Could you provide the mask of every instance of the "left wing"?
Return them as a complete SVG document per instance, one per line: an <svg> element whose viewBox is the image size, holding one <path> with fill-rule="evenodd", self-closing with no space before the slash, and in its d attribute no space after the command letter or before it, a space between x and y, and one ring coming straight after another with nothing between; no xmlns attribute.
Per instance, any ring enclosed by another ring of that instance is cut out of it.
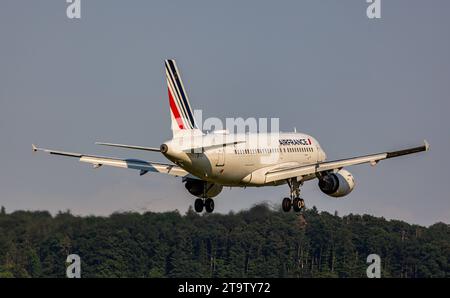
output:
<svg viewBox="0 0 450 298"><path fill-rule="evenodd" d="M192 175L180 167L175 165L161 163L151 162L135 159L120 159L116 158L99 156L87 155L82 154L38 148L33 144L32 146L33 152L40 151L55 155L78 158L80 162L90 163L96 168L104 165L121 168L126 168L140 170L140 175L144 175L148 172L155 172L167 174L179 177L192 176Z"/></svg>
<svg viewBox="0 0 450 298"><path fill-rule="evenodd" d="M266 173L265 182L269 183L274 181L283 180L296 177L300 177L315 174L320 174L320 173L342 168L348 166L356 165L365 163L369 163L372 165L376 165L381 160L415 153L429 150L429 145L425 140L422 146L395 151L375 154L339 160L323 162L304 166L298 166L285 169L276 170L270 171Z"/></svg>

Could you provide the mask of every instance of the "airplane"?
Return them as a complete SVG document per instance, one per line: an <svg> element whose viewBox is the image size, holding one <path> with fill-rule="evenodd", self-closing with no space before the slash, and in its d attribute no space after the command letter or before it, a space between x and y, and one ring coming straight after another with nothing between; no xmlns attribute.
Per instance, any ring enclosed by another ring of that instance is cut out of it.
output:
<svg viewBox="0 0 450 298"><path fill-rule="evenodd" d="M165 67L173 138L161 144L159 148L111 143L95 142L99 145L128 149L162 153L171 163L154 162L135 159L122 159L45 149L32 145L33 152L40 151L55 155L78 158L80 162L91 164L96 168L107 166L139 170L141 176L151 172L162 173L181 178L188 192L196 197L194 208L196 212L213 212L215 204L213 198L220 194L224 187L261 187L288 184L290 192L288 196L282 199L282 211L289 212L292 208L296 213L305 210L305 202L300 196L300 188L304 182L317 179L319 189L330 197L342 197L348 195L356 187L353 175L343 167L369 163L373 166L382 160L429 150L429 145L425 140L423 145L396 151L385 152L329 161L325 152L315 138L303 133L263 132L251 132L231 133L226 130L219 130L206 133L199 129L177 66L174 59L165 60Z"/></svg>

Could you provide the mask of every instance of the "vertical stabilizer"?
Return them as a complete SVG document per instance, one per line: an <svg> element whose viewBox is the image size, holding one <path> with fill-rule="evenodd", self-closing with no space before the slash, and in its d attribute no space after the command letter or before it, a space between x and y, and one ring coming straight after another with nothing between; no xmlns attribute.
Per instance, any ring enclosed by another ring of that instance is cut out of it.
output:
<svg viewBox="0 0 450 298"><path fill-rule="evenodd" d="M171 128L174 136L180 133L186 132L194 130L198 130L193 111L190 105L188 97L182 81L181 76L174 59L169 59L165 61L166 78L167 82L169 102L171 114Z"/></svg>

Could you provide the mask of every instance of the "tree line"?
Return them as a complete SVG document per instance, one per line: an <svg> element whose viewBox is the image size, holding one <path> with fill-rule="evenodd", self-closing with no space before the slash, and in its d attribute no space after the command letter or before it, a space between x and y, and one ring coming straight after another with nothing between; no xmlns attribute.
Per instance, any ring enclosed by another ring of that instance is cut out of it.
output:
<svg viewBox="0 0 450 298"><path fill-rule="evenodd" d="M368 254L378 254L381 259L381 277L417 278L424 277L450 277L450 225L441 222L427 227L365 215L350 215L342 217L325 212L320 212L314 207L303 214L287 213L260 204L250 209L236 213L199 215L191 209L183 216L178 212L152 213L115 213L107 217L91 216L84 217L72 215L69 211L60 212L53 217L48 211L18 211L8 214L3 207L0 212L0 277L65 277L67 255L78 254L81 259L81 277L301 277L366 277L367 259Z"/></svg>

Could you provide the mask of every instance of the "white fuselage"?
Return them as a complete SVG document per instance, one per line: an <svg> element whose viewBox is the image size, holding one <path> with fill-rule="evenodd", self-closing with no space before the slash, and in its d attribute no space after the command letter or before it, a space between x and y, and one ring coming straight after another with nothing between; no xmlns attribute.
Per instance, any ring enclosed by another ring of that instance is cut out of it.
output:
<svg viewBox="0 0 450 298"><path fill-rule="evenodd" d="M268 171L281 169L285 167L300 166L325 161L326 155L315 138L303 133L275 133L263 134L259 133L231 134L224 132L217 132L204 135L177 137L164 143L167 147L167 152L162 153L170 160L200 179L220 184L226 186L259 186L268 185L265 181L265 175ZM183 148L199 148L194 151L183 150ZM316 177L303 177L303 180L308 180ZM275 184L284 184L284 180Z"/></svg>

